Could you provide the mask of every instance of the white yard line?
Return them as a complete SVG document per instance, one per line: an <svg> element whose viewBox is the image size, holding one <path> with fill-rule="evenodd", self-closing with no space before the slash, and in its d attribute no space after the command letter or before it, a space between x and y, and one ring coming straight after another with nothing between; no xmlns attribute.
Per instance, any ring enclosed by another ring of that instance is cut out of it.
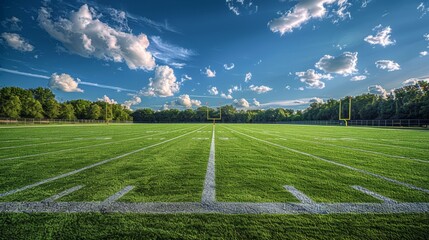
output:
<svg viewBox="0 0 429 240"><path fill-rule="evenodd" d="M87 166L70 172L66 173L37 182L20 188L9 191L4 193L0 193L0 197L3 197L19 192L32 188L39 186L43 184L47 183L63 178L70 176L89 169L96 167L115 160L140 152L147 149L161 145L180 138L193 133L197 131L198 130L202 129L206 126L199 128L196 130L191 131L173 138L148 146L129 152L118 156L101 161Z"/></svg>
<svg viewBox="0 0 429 240"><path fill-rule="evenodd" d="M356 186L352 186L352 188L366 194L371 196L386 203L394 204L398 202L396 201L391 199L369 190L363 187L354 185Z"/></svg>
<svg viewBox="0 0 429 240"><path fill-rule="evenodd" d="M418 187L408 183L403 182L390 178L377 174L364 170L360 169L344 164L340 163L320 157L304 152L291 148L278 144L274 143L261 139L242 133L230 128L223 126L233 132L234 132L252 139L274 146L291 151L292 152L307 156L315 159L339 166L358 172L378 178L398 185L406 187L410 189L421 191L429 194L429 190L424 188Z"/></svg>
<svg viewBox="0 0 429 240"><path fill-rule="evenodd" d="M349 147L340 145L318 142L318 144L346 149L369 153L377 155L389 157L394 158L405 159L418 162L429 163L429 160L424 160L416 158L409 157L396 155L388 154L375 151L368 150L357 148ZM261 134L279 137L284 137L274 134L273 134L262 132L251 130L245 130L247 131ZM298 138L301 136L293 134L289 134L287 135L297 136L294 140L305 142L314 143L314 141L306 140ZM390 147L394 148L397 146L392 146Z"/></svg>
<svg viewBox="0 0 429 240"><path fill-rule="evenodd" d="M212 139L210 148L210 152L208 161L207 168L202 195L202 202L207 204L210 203L215 202L216 197L215 172L215 125L213 125L212 134Z"/></svg>
<svg viewBox="0 0 429 240"><path fill-rule="evenodd" d="M79 185L74 187L73 187L62 192L54 195L42 201L43 202L53 202L63 197L80 189L84 186L80 185Z"/></svg>
<svg viewBox="0 0 429 240"><path fill-rule="evenodd" d="M285 185L284 188L297 198L301 203L308 204L314 204L313 200L303 193L295 188L296 187Z"/></svg>
<svg viewBox="0 0 429 240"><path fill-rule="evenodd" d="M22 156L12 157L0 159L0 161L11 160L33 157L45 155L58 153L70 151L74 151L76 150L90 148L107 145L113 144L140 139L158 135L167 134L167 132L163 132L161 133L157 133L155 134L138 137L121 140L117 141L104 143L91 145L79 147L70 148L53 151L40 153L36 154L26 155ZM180 131L181 131L192 128L191 126L190 128L186 128L170 131L169 133Z"/></svg>
<svg viewBox="0 0 429 240"><path fill-rule="evenodd" d="M134 188L134 186L126 186L126 187L113 195L109 197L101 203L104 204L110 204L117 201L118 199L122 197Z"/></svg>

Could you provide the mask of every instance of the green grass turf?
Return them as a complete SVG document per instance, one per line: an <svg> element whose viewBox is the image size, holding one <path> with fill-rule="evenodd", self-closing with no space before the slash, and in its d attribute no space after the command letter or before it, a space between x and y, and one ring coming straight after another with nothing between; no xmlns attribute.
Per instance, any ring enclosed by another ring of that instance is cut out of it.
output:
<svg viewBox="0 0 429 240"><path fill-rule="evenodd" d="M399 186L390 182L264 143L232 131L230 129L270 142L428 189L429 185L429 131L382 128L283 125L262 125L216 124L216 196L218 201L249 202L297 202L294 196L284 190L283 185L291 185L318 202L378 202L380 201L351 188L352 185L358 185L401 202L429 202L429 194ZM202 129L178 139L58 180L2 198L0 201L39 201L77 185L85 185L82 189L60 199L59 201L101 201L128 185L136 187L119 200L126 202L165 202L200 201L211 141L211 124L113 124L111 125L75 125L32 127L0 128L0 193L15 189L138 149L162 142L200 128ZM279 216L267 215L223 215L219 214L201 215L182 214L172 215L106 214L4 214L0 215L0 238L8 239L21 238L57 239L66 238L186 238L303 238L360 238L409 239L428 238L428 214L381 215L363 214ZM362 151L356 149L420 159L428 163ZM24 157L19 159L1 160L12 157ZM24 156L49 152L38 156Z"/></svg>

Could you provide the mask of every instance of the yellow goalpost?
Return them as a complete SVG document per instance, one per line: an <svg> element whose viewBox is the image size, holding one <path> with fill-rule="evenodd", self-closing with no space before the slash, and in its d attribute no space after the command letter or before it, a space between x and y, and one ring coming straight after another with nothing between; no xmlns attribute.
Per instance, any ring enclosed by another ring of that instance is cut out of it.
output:
<svg viewBox="0 0 429 240"><path fill-rule="evenodd" d="M346 126L348 126L348 122L347 121L351 120L351 113L352 99L353 98L349 97L349 101L348 116L347 118L342 117L342 102L340 98L339 103L339 120L342 121L340 120L344 121Z"/></svg>
<svg viewBox="0 0 429 240"><path fill-rule="evenodd" d="M215 125L217 119L219 122L222 118L222 115L221 108L219 108L219 113L220 113L219 117L210 117L209 114L209 108L207 105L207 120L210 121L212 120L213 121L213 125Z"/></svg>

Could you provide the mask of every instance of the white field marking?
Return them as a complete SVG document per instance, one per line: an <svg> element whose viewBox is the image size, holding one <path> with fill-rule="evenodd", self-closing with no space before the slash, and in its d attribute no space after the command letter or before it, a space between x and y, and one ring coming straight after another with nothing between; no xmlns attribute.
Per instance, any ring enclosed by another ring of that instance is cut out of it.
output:
<svg viewBox="0 0 429 240"><path fill-rule="evenodd" d="M375 198L384 202L385 203L395 204L398 202L396 201L369 190L363 187L354 185L356 186L352 186L352 188L366 194L371 196Z"/></svg>
<svg viewBox="0 0 429 240"><path fill-rule="evenodd" d="M109 197L101 203L104 204L110 204L116 201L120 198L122 197L134 188L134 186L126 186L126 187L113 195Z"/></svg>
<svg viewBox="0 0 429 240"><path fill-rule="evenodd" d="M70 176L75 174L104 164L125 157L142 151L151 148L161 145L180 138L193 133L200 129L204 128L205 126L198 129L178 136L164 141L135 150L118 156L101 161L73 171L66 173L37 182L20 188L9 191L4 193L0 193L0 197L3 197L32 188L39 186L43 184L47 183L63 178Z"/></svg>
<svg viewBox="0 0 429 240"><path fill-rule="evenodd" d="M60 124L42 125L32 125L14 126L0 126L0 129L19 128L42 128L61 127L84 127L89 126L87 127L100 126L106 126L106 124L104 123L92 124L88 124L84 123L80 124L79 123L77 124ZM112 125L133 125L133 123L109 123Z"/></svg>
<svg viewBox="0 0 429 240"><path fill-rule="evenodd" d="M53 151L35 154L21 156L15 157L6 158L0 159L0 161L8 160L12 160L26 158L39 156L64 152L70 151L95 147L107 145L124 142L129 141L146 138L152 136L160 135L166 133L156 133L158 134L153 134L148 136L144 136L126 139L113 142L109 142L105 143L97 144L86 146L71 148ZM170 131L173 132L182 131L190 128L183 128L185 129L181 129Z"/></svg>
<svg viewBox="0 0 429 240"><path fill-rule="evenodd" d="M209 140L209 138L201 137L195 137L193 138L192 139L192 140L196 140L200 141L205 140Z"/></svg>
<svg viewBox="0 0 429 240"><path fill-rule="evenodd" d="M215 174L215 125L213 125L212 132L212 139L210 147L210 152L208 161L207 168L202 195L202 203L208 204L212 203L216 201L216 195Z"/></svg>
<svg viewBox="0 0 429 240"><path fill-rule="evenodd" d="M152 214L172 214L185 213L196 214L194 213L209 214L217 213L224 214L322 214L357 213L355 214L376 213L392 214L411 213L429 213L429 203L398 203L394 204L384 203L316 203L312 204L296 203L281 203L277 202L269 203L220 202L215 202L211 204L206 204L199 202L137 202L133 203L127 202L114 202L110 204L104 204L100 202L54 202L50 203L40 202L0 202L0 212L5 213L101 213L129 213Z"/></svg>
<svg viewBox="0 0 429 240"><path fill-rule="evenodd" d="M82 188L83 187L82 185L78 185L78 186L73 187L64 191L54 195L42 201L43 202L53 202L65 196Z"/></svg>
<svg viewBox="0 0 429 240"><path fill-rule="evenodd" d="M308 204L314 204L314 201L306 195L292 186L285 185L284 188L297 198L301 203Z"/></svg>
<svg viewBox="0 0 429 240"><path fill-rule="evenodd" d="M340 163L320 157L304 152L271 142L251 136L231 129L233 131L244 136L248 137L261 142L281 148L303 155L329 163L349 169L358 172L378 178L395 184L409 188L415 190L421 191L429 194L429 190L424 188L418 187L408 183L403 182L390 178L377 174L364 170L360 169L344 164ZM230 129L228 128L224 126L225 128Z"/></svg>
<svg viewBox="0 0 429 240"><path fill-rule="evenodd" d="M350 147L333 144L332 144L320 142L317 143L323 145L327 146L331 146L340 148L353 150L378 155L394 158L405 159L418 162L429 163L429 161L421 159L403 156L388 154L375 151L368 150L357 148ZM245 130L251 132L273 136L279 136L275 134L264 133L252 130ZM293 139L295 140L305 142L314 143L314 141L307 140L296 138ZM289 134L288 135L298 136L299 135ZM395 146L390 146L393 147L397 147Z"/></svg>

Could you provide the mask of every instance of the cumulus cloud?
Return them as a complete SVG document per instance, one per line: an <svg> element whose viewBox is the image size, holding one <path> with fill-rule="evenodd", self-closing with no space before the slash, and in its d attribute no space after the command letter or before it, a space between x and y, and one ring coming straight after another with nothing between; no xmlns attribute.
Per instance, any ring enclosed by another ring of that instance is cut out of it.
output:
<svg viewBox="0 0 429 240"><path fill-rule="evenodd" d="M216 88L218 87L212 87L207 91L211 94L209 95L218 95L219 93L218 89Z"/></svg>
<svg viewBox="0 0 429 240"><path fill-rule="evenodd" d="M181 79L181 83L185 82L186 81L192 80L192 77L191 77L186 74L182 75Z"/></svg>
<svg viewBox="0 0 429 240"><path fill-rule="evenodd" d="M347 76L352 74L356 72L357 71L356 66L358 61L357 52L345 52L339 56L336 57L328 55L323 56L315 65L315 67L327 73L333 73L340 74L344 76Z"/></svg>
<svg viewBox="0 0 429 240"><path fill-rule="evenodd" d="M379 85L373 85L368 87L368 91L369 93L381 96L385 98L387 96L387 92L384 88Z"/></svg>
<svg viewBox="0 0 429 240"><path fill-rule="evenodd" d="M253 104L254 106L259 107L260 106L260 102L255 99L257 98L253 98Z"/></svg>
<svg viewBox="0 0 429 240"><path fill-rule="evenodd" d="M183 106L187 108L192 108L194 106L200 107L201 105L201 101L197 100L192 100L189 95L185 94L184 95L180 95L176 101L173 103L176 105Z"/></svg>
<svg viewBox="0 0 429 240"><path fill-rule="evenodd" d="M50 78L48 84L50 88L55 89L66 92L83 92L83 90L79 88L78 87L78 83L80 80L78 79L76 80L72 78L69 74L65 74L65 73L59 75L55 73L53 73Z"/></svg>
<svg viewBox="0 0 429 240"><path fill-rule="evenodd" d="M238 108L249 108L250 106L249 102L246 99L242 98L240 99L235 99L233 102L234 106Z"/></svg>
<svg viewBox="0 0 429 240"><path fill-rule="evenodd" d="M231 70L235 67L234 63L229 63L231 64L225 64L223 65L225 70Z"/></svg>
<svg viewBox="0 0 429 240"><path fill-rule="evenodd" d="M357 75L359 76L355 76L350 79L352 81L361 81L367 79L367 76L363 75Z"/></svg>
<svg viewBox="0 0 429 240"><path fill-rule="evenodd" d="M167 66L156 66L155 73L154 77L149 79L149 84L147 90L143 94L147 96L151 96L168 97L173 95L180 90L180 84L176 80L173 69Z"/></svg>
<svg viewBox="0 0 429 240"><path fill-rule="evenodd" d="M420 81L429 82L429 77L422 77L418 78L411 78L406 80L402 82L402 85L405 86L415 85Z"/></svg>
<svg viewBox="0 0 429 240"><path fill-rule="evenodd" d="M428 55L428 51L423 51L419 53L421 57L426 56Z"/></svg>
<svg viewBox="0 0 429 240"><path fill-rule="evenodd" d="M273 89L267 86L262 85L260 86L251 85L249 88L251 89L249 90L256 92L258 94L265 93L273 90Z"/></svg>
<svg viewBox="0 0 429 240"><path fill-rule="evenodd" d="M313 69L309 69L305 72L298 72L294 73L299 77L300 81L306 84L307 88L314 89L322 89L325 87L325 83L321 80L325 79L330 80L333 78L330 74L324 74L318 73ZM303 90L305 89L301 88L298 90Z"/></svg>
<svg viewBox="0 0 429 240"><path fill-rule="evenodd" d="M396 71L401 69L399 64L391 60L379 60L375 62L377 68L381 69L386 70L389 72Z"/></svg>
<svg viewBox="0 0 429 240"><path fill-rule="evenodd" d="M6 41L7 45L11 47L16 50L23 52L30 52L34 50L34 46L28 43L28 41L20 36L19 34L13 33L9 33L5 32L0 36Z"/></svg>
<svg viewBox="0 0 429 240"><path fill-rule="evenodd" d="M216 71L210 69L210 65L209 67L206 67L204 73L208 78L214 78L216 75Z"/></svg>
<svg viewBox="0 0 429 240"><path fill-rule="evenodd" d="M130 110L131 110L131 106L136 105L141 103L141 98L135 95L132 98L132 99L126 101L121 105Z"/></svg>
<svg viewBox="0 0 429 240"><path fill-rule="evenodd" d="M364 40L372 45L380 45L384 47L395 44L396 41L395 40L391 40L391 32L392 30L390 26L383 28L382 25L379 25L374 28L373 27L373 31L377 31L377 33L375 36L371 35L368 35L368 36L364 38Z"/></svg>
<svg viewBox="0 0 429 240"><path fill-rule="evenodd" d="M309 102L310 103L323 103L324 102L323 99L315 97L314 97L310 99Z"/></svg>
<svg viewBox="0 0 429 240"><path fill-rule="evenodd" d="M60 18L56 21L51 19L51 14L52 10L44 7L39 10L38 19L39 24L50 36L59 41L71 52L84 57L94 57L99 59L117 62L125 62L130 69L134 69L153 70L156 66L154 57L147 49L149 46L149 40L145 34L139 34L138 36L115 29L95 18L86 4L83 4L77 12L71 12L70 18Z"/></svg>
<svg viewBox="0 0 429 240"><path fill-rule="evenodd" d="M0 23L5 28L10 30L11 31L21 31L22 29L23 28L19 25L21 22L22 21L18 18L14 16L13 17L6 19Z"/></svg>
<svg viewBox="0 0 429 240"><path fill-rule="evenodd" d="M250 81L252 78L252 74L253 73L249 72L245 74L245 81L246 83Z"/></svg>
<svg viewBox="0 0 429 240"><path fill-rule="evenodd" d="M106 95L104 95L103 98L99 98L96 100L104 102L111 104L117 104L118 102L113 99L110 98Z"/></svg>
<svg viewBox="0 0 429 240"><path fill-rule="evenodd" d="M424 3L422 1L417 7L417 9L421 14L420 18L423 18L429 11L429 7L426 7Z"/></svg>
<svg viewBox="0 0 429 240"><path fill-rule="evenodd" d="M226 94L222 92L220 95L220 97L227 99L233 99L232 95L230 93Z"/></svg>
<svg viewBox="0 0 429 240"><path fill-rule="evenodd" d="M429 33L425 34L423 36L426 41L429 41Z"/></svg>
<svg viewBox="0 0 429 240"><path fill-rule="evenodd" d="M337 10L333 9L333 13L342 19L350 17L350 13L346 12L348 7L350 5L347 0L310 0L306 1L300 1L290 10L278 18L271 20L268 24L268 26L272 32L278 32L282 35L288 32L293 32L294 29L299 28L313 18L318 19L324 18L327 15L328 9L325 7L333 5L336 2Z"/></svg>
<svg viewBox="0 0 429 240"><path fill-rule="evenodd" d="M226 3L229 10L237 16L241 15L243 11L249 14L253 14L257 12L258 10L258 5L254 4L252 0L226 0Z"/></svg>

